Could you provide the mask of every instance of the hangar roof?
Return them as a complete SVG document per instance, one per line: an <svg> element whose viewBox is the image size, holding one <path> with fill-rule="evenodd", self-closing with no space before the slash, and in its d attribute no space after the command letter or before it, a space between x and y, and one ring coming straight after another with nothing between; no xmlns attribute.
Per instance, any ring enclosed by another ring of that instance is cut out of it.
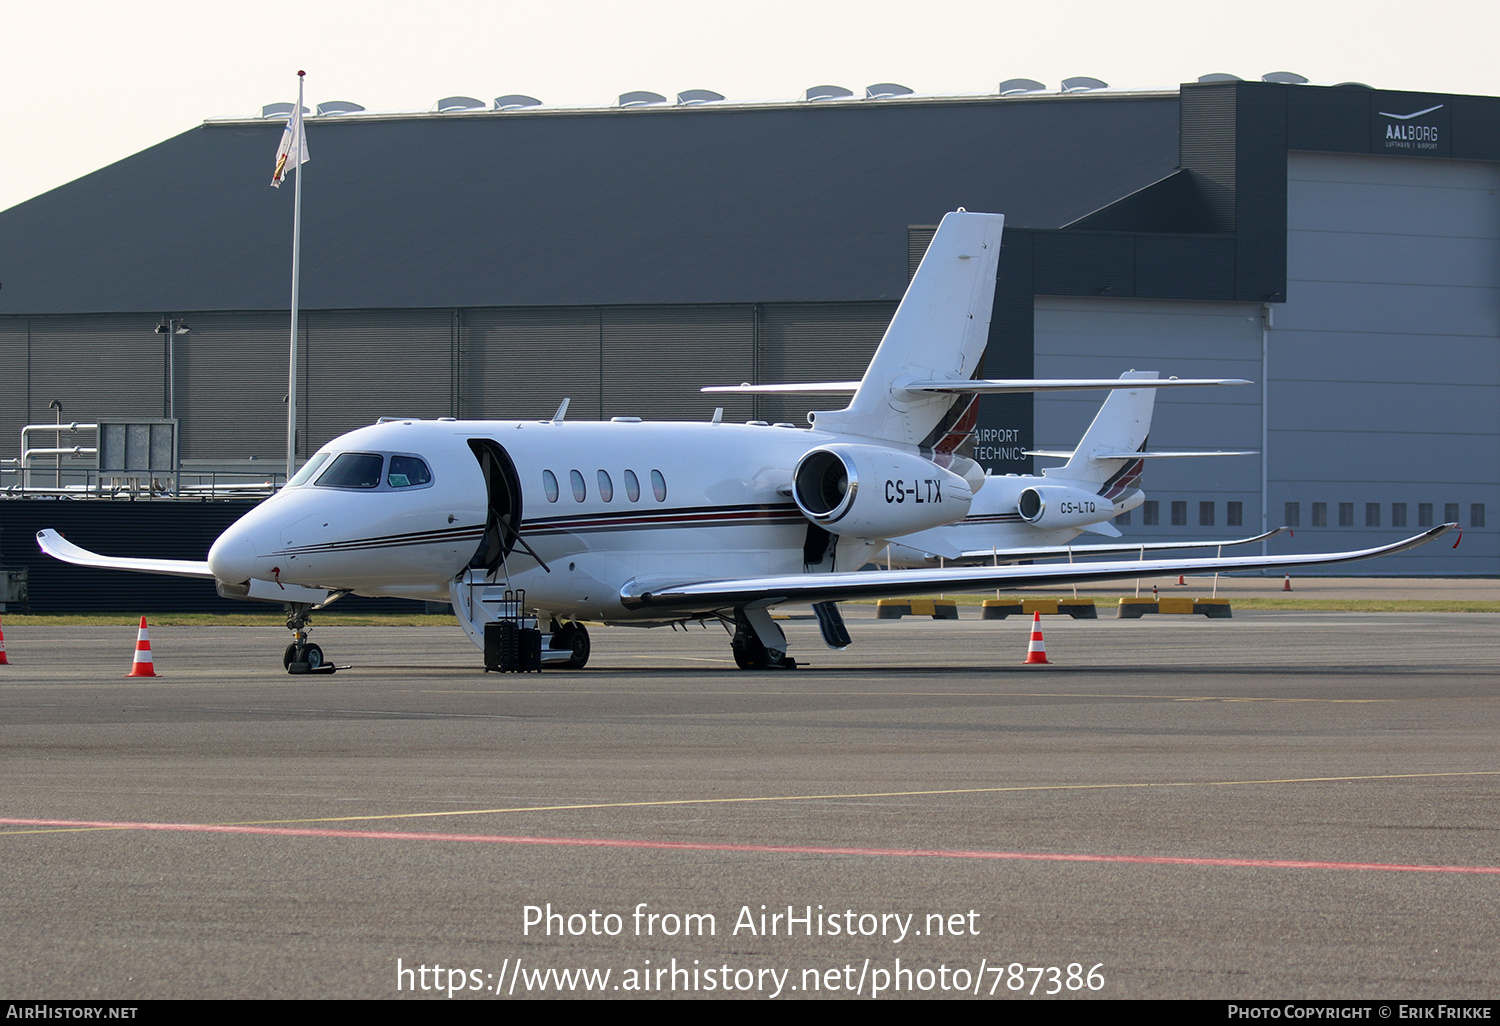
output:
<svg viewBox="0 0 1500 1026"><path fill-rule="evenodd" d="M1178 169L1179 98L1174 92L805 104L308 118L310 161L304 168L301 304L308 309L881 300L898 298L906 285L907 226L934 223L953 207L1004 212L1011 227L1057 229L1162 180ZM284 122L257 119L206 124L0 213L0 314L284 309L288 305L293 188L270 189L270 170Z"/></svg>

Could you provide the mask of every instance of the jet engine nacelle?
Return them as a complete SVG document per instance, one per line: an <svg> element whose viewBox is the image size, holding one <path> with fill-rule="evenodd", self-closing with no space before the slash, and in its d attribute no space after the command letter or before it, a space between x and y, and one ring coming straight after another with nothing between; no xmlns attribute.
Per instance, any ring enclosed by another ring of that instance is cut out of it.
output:
<svg viewBox="0 0 1500 1026"><path fill-rule="evenodd" d="M1114 514L1114 504L1100 495L1083 490L1060 485L1039 485L1025 488L1019 495L1018 511L1023 519L1032 525L1043 528L1058 528L1077 527L1099 522Z"/></svg>
<svg viewBox="0 0 1500 1026"><path fill-rule="evenodd" d="M840 443L811 450L802 457L793 472L792 497L807 518L832 534L887 539L957 521L967 516L974 490L964 478L918 455L871 445Z"/></svg>

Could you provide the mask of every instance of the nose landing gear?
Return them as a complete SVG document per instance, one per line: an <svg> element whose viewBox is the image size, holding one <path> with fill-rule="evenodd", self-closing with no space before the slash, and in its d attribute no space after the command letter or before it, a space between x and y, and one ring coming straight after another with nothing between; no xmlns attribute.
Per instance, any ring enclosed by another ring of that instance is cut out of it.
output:
<svg viewBox="0 0 1500 1026"><path fill-rule="evenodd" d="M582 669L588 661L591 649L590 639L587 631L583 624L573 621L560 624L555 618L551 623L551 632L548 644L549 651L557 653L564 651L570 652L569 656L556 655L546 661L570 669Z"/></svg>
<svg viewBox="0 0 1500 1026"><path fill-rule="evenodd" d="M288 603L287 608L287 628L293 632L293 642L287 646L283 654L283 665L289 674L325 673L330 674L336 671L334 664L325 662L323 651L318 645L308 642L307 638L311 617L311 605L303 603Z"/></svg>

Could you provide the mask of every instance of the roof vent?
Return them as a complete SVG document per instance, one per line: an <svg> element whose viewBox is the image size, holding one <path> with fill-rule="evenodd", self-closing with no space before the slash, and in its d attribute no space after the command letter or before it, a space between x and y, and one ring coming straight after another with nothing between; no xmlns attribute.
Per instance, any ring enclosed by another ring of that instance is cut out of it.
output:
<svg viewBox="0 0 1500 1026"><path fill-rule="evenodd" d="M1034 80L1023 78L1014 78L1000 83L997 89L998 94L1002 96L1018 95L1045 91L1046 87L1043 83Z"/></svg>
<svg viewBox="0 0 1500 1026"><path fill-rule="evenodd" d="M914 94L913 90L903 85L895 83L878 83L867 86L865 92L865 99L881 99Z"/></svg>
<svg viewBox="0 0 1500 1026"><path fill-rule="evenodd" d="M1062 92L1067 93L1107 89L1108 83L1091 77L1080 76L1062 80Z"/></svg>
<svg viewBox="0 0 1500 1026"><path fill-rule="evenodd" d="M478 109L482 109L487 106L483 101L476 98L465 96L449 96L436 101L435 109L439 112L444 113Z"/></svg>
<svg viewBox="0 0 1500 1026"><path fill-rule="evenodd" d="M497 97L493 100L493 109L499 111L516 110L541 105L541 101L533 97L521 94L511 94Z"/></svg>
<svg viewBox="0 0 1500 1026"><path fill-rule="evenodd" d="M265 118L289 118L296 105L289 102L267 104L262 107L260 117ZM308 114L308 108L302 107L303 113Z"/></svg>
<svg viewBox="0 0 1500 1026"><path fill-rule="evenodd" d="M1338 88L1348 88L1373 89L1373 87L1364 83L1351 81L1347 82L1338 83L1333 87Z"/></svg>
<svg viewBox="0 0 1500 1026"><path fill-rule="evenodd" d="M803 95L803 100L809 102L850 98L854 95L850 89L835 85L826 84L809 87Z"/></svg>
<svg viewBox="0 0 1500 1026"><path fill-rule="evenodd" d="M682 106L695 105L722 101L726 98L722 94L706 89L690 89L677 94L676 99L677 105Z"/></svg>
<svg viewBox="0 0 1500 1026"><path fill-rule="evenodd" d="M1242 81L1238 76L1226 73L1212 73L1199 76L1197 80L1198 83L1229 82Z"/></svg>
<svg viewBox="0 0 1500 1026"><path fill-rule="evenodd" d="M364 112L367 108L349 101L334 100L318 104L316 110L317 116L328 116Z"/></svg>
<svg viewBox="0 0 1500 1026"><path fill-rule="evenodd" d="M1264 74L1261 81L1274 83L1293 84L1306 84L1310 81L1305 77L1293 72L1280 71Z"/></svg>
<svg viewBox="0 0 1500 1026"><path fill-rule="evenodd" d="M624 108L661 104L666 102L666 97L657 93L643 90L628 92L618 97L618 106Z"/></svg>

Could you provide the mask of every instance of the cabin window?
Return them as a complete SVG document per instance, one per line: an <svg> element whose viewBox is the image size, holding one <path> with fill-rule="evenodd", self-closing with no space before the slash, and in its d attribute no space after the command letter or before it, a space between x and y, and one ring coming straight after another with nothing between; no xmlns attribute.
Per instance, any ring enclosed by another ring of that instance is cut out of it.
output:
<svg viewBox="0 0 1500 1026"><path fill-rule="evenodd" d="M637 502L640 498L641 491L637 475L631 470L628 469L624 471L624 477L627 495L630 502Z"/></svg>
<svg viewBox="0 0 1500 1026"><path fill-rule="evenodd" d="M374 489L380 485L384 458L378 454L358 453L345 453L336 457L330 466L317 480L317 486L324 487L359 489Z"/></svg>
<svg viewBox="0 0 1500 1026"><path fill-rule="evenodd" d="M544 490L547 501L555 503L559 498L559 486L556 478L552 471L548 470L543 470L543 477Z"/></svg>
<svg viewBox="0 0 1500 1026"><path fill-rule="evenodd" d="M611 502L613 497L613 486L611 478L605 470L601 469L597 471L597 480L600 497L605 502Z"/></svg>
<svg viewBox="0 0 1500 1026"><path fill-rule="evenodd" d="M653 489L655 497L658 502L665 502L667 495L667 489L664 477L659 470L651 470L651 477Z"/></svg>
<svg viewBox="0 0 1500 1026"><path fill-rule="evenodd" d="M586 486L582 473L575 469L570 471L570 480L573 497L578 502L583 502L586 498Z"/></svg>
<svg viewBox="0 0 1500 1026"><path fill-rule="evenodd" d="M396 455L391 457L390 468L387 475L387 483L393 488L406 488L426 485L432 483L432 476L426 463L418 457Z"/></svg>

